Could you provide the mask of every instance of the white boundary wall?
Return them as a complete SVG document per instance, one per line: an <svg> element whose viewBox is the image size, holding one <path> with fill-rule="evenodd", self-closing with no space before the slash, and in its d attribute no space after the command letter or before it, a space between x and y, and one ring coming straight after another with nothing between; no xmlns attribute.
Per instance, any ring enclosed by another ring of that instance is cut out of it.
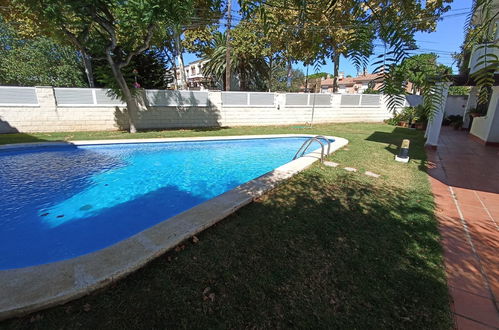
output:
<svg viewBox="0 0 499 330"><path fill-rule="evenodd" d="M141 94L141 109L137 116L136 124L139 129L154 129L200 127L303 124L311 122L313 112L313 123L344 122L380 122L391 117L380 95L353 95L325 94L243 92L203 92L185 91L179 92L169 91L147 90ZM100 89L58 88L46 87L0 87L0 133L23 132L89 131L127 129L128 121L126 106L119 101L108 95L106 90Z"/></svg>

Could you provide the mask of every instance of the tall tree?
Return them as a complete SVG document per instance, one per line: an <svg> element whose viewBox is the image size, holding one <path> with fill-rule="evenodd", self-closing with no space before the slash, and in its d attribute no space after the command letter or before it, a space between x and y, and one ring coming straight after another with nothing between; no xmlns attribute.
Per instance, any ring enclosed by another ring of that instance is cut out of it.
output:
<svg viewBox="0 0 499 330"><path fill-rule="evenodd" d="M145 52L134 57L128 66L123 69L124 76L127 82L132 81L142 88L149 89L164 89L168 86L165 81L166 69L166 60L161 52L153 48L152 50ZM94 61L95 75L97 85L115 90L119 88L106 60L103 59L98 61Z"/></svg>
<svg viewBox="0 0 499 330"><path fill-rule="evenodd" d="M171 30L171 32L167 30L167 35L170 34L174 37L173 49L174 57L178 60L179 66L179 75L182 81L181 88L187 88L187 80L185 75L183 55L185 49L186 50L191 51L196 48L196 44L198 34L202 35L207 31L215 31L219 24L219 20L222 18L224 9L224 0L193 0L193 15L189 19L187 24L174 26Z"/></svg>
<svg viewBox="0 0 499 330"><path fill-rule="evenodd" d="M304 73L298 69L292 69L291 76L291 88L289 88L287 83L288 81L288 71L286 66L281 64L273 68L271 91L284 91L299 92L302 85L304 83L305 77Z"/></svg>
<svg viewBox="0 0 499 330"><path fill-rule="evenodd" d="M5 85L30 86L43 85L49 85L59 87L86 87L83 72L82 63L76 51L70 47L59 44L45 37L37 37L26 39L22 36L12 27L2 21L0 16L0 84Z"/></svg>
<svg viewBox="0 0 499 330"><path fill-rule="evenodd" d="M91 53L100 58L105 58L107 62L118 87L117 93L127 104L130 132L136 132L136 120L138 105L137 95L131 86L134 81L126 81L124 70L131 62L133 58L150 48L155 34L169 26L173 26L188 20L191 15L193 7L191 0L171 0L167 1L155 0L132 0L128 1L108 0L65 1L61 0L12 0L13 5L19 3L26 7L29 14L33 16L45 26L50 35L57 33L66 37L68 41L74 40L67 32L74 36L84 34L86 30L92 38L82 38L81 42L83 47L91 49Z"/></svg>
<svg viewBox="0 0 499 330"><path fill-rule="evenodd" d="M409 50L415 49L414 35L416 31L431 31L435 27L439 16L450 8L446 4L453 0L411 1L399 0L280 0L242 0L242 9L249 15L259 13L267 18L267 24L275 26L286 24L287 45L297 44L299 49L314 52L309 63L315 64L324 63L324 59L328 57L332 59L335 64L334 72L338 69L340 55L344 55L354 63L359 71L367 65L369 57L372 53L375 39L384 43L386 51L374 62L377 66L377 72L383 73L384 92L391 95L397 94L403 90L403 82L397 74L390 74L392 68L409 56ZM394 102L390 103L392 110L399 100L394 98ZM282 20L278 19L280 13L285 13L286 17Z"/></svg>
<svg viewBox="0 0 499 330"><path fill-rule="evenodd" d="M497 6L497 1L491 0L474 0L472 8L467 19L466 34L465 41L462 46L461 67L465 66L469 61L469 59L474 51L481 55L477 59L473 68L474 72L471 75L478 89L478 103L482 105L487 104L491 95L490 92L495 80L494 77L496 72L499 72L499 57L497 54L499 48L499 44L496 37L497 23L499 12ZM461 70L467 74L469 70Z"/></svg>
<svg viewBox="0 0 499 330"><path fill-rule="evenodd" d="M54 29L54 22L45 20L41 20L37 13L31 11L24 1L12 0L0 0L0 12L7 21L15 25L18 35L27 40L42 37L47 37L53 39L56 43L73 47L79 51L82 61L89 87L94 87L94 82L92 62L92 56L89 48L86 44L92 40L89 26L80 26L76 29L70 29L68 24L64 25L60 25ZM78 24L76 17L73 24ZM68 17L68 21L73 18Z"/></svg>
<svg viewBox="0 0 499 330"><path fill-rule="evenodd" d="M241 90L261 90L265 87L263 83L268 73L268 67L262 56L263 45L259 41L258 37L242 25L239 25L232 30L232 39L233 50L231 53L231 67L232 73L239 79L239 86ZM226 33L215 32L210 43L211 47L205 49L206 53L201 57L208 61L205 65L203 71L206 75L210 75L217 81L222 81L221 85L226 89L225 83L226 61Z"/></svg>
<svg viewBox="0 0 499 330"><path fill-rule="evenodd" d="M420 54L412 56L406 59L394 69L399 71L405 81L412 83L412 94L418 94L427 86L451 74L452 70L450 67L437 63L437 55L433 53L426 54Z"/></svg>

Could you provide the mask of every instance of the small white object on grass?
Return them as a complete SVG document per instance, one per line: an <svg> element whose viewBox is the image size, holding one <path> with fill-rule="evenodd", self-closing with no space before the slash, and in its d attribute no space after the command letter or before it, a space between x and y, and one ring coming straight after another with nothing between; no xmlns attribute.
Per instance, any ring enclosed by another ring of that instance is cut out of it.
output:
<svg viewBox="0 0 499 330"><path fill-rule="evenodd" d="M345 167L344 170L351 172L357 172L357 169L355 168L349 167Z"/></svg>
<svg viewBox="0 0 499 330"><path fill-rule="evenodd" d="M379 178L380 176L381 175L368 171L367 170L364 174L368 176L374 177L375 178Z"/></svg>
<svg viewBox="0 0 499 330"><path fill-rule="evenodd" d="M324 161L324 165L331 167L335 167L339 166L339 163L337 163L329 161Z"/></svg>

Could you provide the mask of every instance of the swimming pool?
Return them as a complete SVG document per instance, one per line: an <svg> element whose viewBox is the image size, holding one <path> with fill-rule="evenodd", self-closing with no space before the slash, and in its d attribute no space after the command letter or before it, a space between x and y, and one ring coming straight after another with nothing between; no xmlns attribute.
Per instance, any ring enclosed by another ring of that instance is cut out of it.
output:
<svg viewBox="0 0 499 330"><path fill-rule="evenodd" d="M318 149L303 157L290 161L301 142L312 135L266 135L213 138L197 138L60 142L8 145L0 146L0 190L2 198L0 202L0 255L4 267L0 272L0 320L21 315L76 299L108 284L134 271L189 238L218 222L287 179L311 165L321 157ZM330 153L348 144L347 139L327 136L332 141ZM233 164L225 169L225 164Z"/></svg>
<svg viewBox="0 0 499 330"><path fill-rule="evenodd" d="M73 145L0 151L0 187L2 196L0 203L0 269L10 269L48 263L72 258L104 248L129 237L289 162L307 137L286 137L280 138L242 139L204 141L84 145ZM309 150L319 148L318 143Z"/></svg>

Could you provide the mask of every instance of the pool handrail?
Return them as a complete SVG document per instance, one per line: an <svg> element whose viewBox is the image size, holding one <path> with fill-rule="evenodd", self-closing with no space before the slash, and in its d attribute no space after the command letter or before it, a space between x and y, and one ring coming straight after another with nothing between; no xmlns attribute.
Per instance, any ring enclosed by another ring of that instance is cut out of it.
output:
<svg viewBox="0 0 499 330"><path fill-rule="evenodd" d="M311 137L304 142L297 152L293 158L293 160L297 159L301 151L302 151L300 158L301 157L302 157L307 149L314 141L318 142L321 146L321 161L323 164L324 160L324 144L320 139L320 135L319 137L313 136L315 137ZM328 153L329 151L329 145L328 146ZM329 140L327 138L328 144L329 142Z"/></svg>

